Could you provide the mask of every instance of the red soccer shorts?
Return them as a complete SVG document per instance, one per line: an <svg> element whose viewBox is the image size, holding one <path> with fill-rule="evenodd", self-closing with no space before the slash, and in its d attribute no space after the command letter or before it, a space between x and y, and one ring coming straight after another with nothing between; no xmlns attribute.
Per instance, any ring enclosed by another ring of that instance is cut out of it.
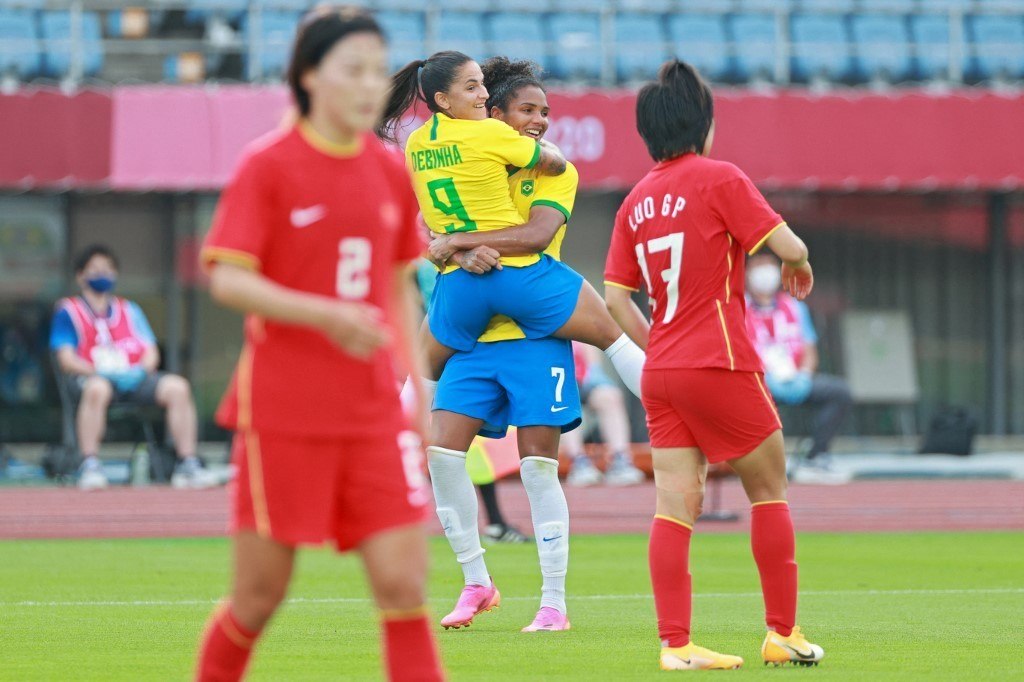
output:
<svg viewBox="0 0 1024 682"><path fill-rule="evenodd" d="M775 431L782 428L776 409L760 373L734 371L716 368L694 369L645 369L642 378L642 402L645 407L652 448L698 447L710 463L715 463L738 458L750 453Z"/></svg>
<svg viewBox="0 0 1024 682"><path fill-rule="evenodd" d="M410 431L384 430L377 434L344 438L309 438L239 431L234 437L232 458L238 470L232 491L232 531L251 530L286 545L335 543L339 551L351 550L370 536L385 530L422 522L425 518L425 506L429 499L422 467L424 461L419 436Z"/></svg>

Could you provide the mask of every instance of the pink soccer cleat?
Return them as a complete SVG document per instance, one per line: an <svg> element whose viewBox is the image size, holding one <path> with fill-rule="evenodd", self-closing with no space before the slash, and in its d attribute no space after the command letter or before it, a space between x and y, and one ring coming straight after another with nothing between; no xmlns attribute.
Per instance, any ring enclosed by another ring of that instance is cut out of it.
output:
<svg viewBox="0 0 1024 682"><path fill-rule="evenodd" d="M441 624L446 630L450 628L457 629L470 626L475 616L481 613L490 611L500 605L501 598L500 593L492 582L491 586L467 585L463 588L454 610L441 620Z"/></svg>
<svg viewBox="0 0 1024 682"><path fill-rule="evenodd" d="M523 627L522 632L555 631L566 631L571 629L571 625L566 615L551 607L541 607L530 626Z"/></svg>

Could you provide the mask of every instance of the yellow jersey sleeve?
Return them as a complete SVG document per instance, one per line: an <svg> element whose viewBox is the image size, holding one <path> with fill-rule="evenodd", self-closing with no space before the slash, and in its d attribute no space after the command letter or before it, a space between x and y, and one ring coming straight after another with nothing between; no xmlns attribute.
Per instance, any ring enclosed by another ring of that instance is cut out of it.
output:
<svg viewBox="0 0 1024 682"><path fill-rule="evenodd" d="M478 145L482 152L500 163L517 167L531 169L535 166L540 157L540 144L532 138L521 135L505 123L496 119L489 118L478 122L478 126L474 133L478 139L473 142Z"/></svg>

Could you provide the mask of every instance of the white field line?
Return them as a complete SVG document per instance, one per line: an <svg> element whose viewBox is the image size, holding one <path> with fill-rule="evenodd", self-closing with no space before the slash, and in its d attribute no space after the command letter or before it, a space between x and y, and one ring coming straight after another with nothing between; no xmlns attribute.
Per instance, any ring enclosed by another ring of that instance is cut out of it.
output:
<svg viewBox="0 0 1024 682"><path fill-rule="evenodd" d="M890 596L907 595L911 596L940 595L1024 594L1024 588L980 588L976 589L908 589L886 590L809 590L800 592L800 596L842 596L847 595L870 596ZM68 601L0 601L0 607L66 607L89 606L112 607L211 605L218 603L218 599L184 599L180 600ZM568 601L642 601L652 599L650 594L569 595ZM371 604L370 598L299 598L289 598L286 603L290 605L317 604ZM693 596L699 599L760 598L761 592L725 592L721 593L698 593ZM533 601L537 599L537 595L503 597L503 601Z"/></svg>

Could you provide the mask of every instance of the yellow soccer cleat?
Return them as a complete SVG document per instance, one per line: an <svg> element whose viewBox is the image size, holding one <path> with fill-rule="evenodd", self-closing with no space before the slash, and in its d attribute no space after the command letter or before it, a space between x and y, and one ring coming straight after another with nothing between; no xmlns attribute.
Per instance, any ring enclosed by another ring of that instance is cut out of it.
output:
<svg viewBox="0 0 1024 682"><path fill-rule="evenodd" d="M692 642L684 646L676 648L665 647L661 649L660 664L662 670L700 670L723 669L736 669L742 666L744 660L738 656L723 654L698 646Z"/></svg>
<svg viewBox="0 0 1024 682"><path fill-rule="evenodd" d="M762 646L761 653L765 665L772 664L777 666L789 663L806 666L817 665L824 658L824 652L821 646L808 642L798 626L795 625L789 637L784 637L773 631L768 632Z"/></svg>

